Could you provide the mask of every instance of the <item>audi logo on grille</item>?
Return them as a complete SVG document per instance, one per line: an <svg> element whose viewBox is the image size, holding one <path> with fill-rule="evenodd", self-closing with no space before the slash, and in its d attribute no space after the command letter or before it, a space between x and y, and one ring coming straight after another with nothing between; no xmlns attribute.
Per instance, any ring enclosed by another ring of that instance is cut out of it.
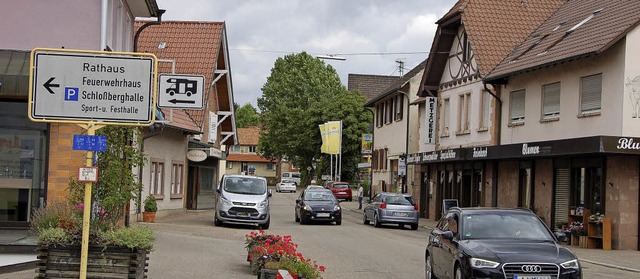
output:
<svg viewBox="0 0 640 279"><path fill-rule="evenodd" d="M523 265L521 268L522 271L528 273L540 273L542 270L541 266L537 265Z"/></svg>

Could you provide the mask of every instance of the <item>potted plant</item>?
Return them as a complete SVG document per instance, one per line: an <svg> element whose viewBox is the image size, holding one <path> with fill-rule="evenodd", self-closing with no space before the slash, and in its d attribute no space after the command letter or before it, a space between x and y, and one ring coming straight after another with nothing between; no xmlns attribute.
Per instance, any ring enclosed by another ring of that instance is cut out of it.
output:
<svg viewBox="0 0 640 279"><path fill-rule="evenodd" d="M291 236L284 236L267 234L262 229L259 233L253 232L245 236L246 249L248 250L248 259L250 262L251 271L259 277L263 279L270 278L277 278L279 270L286 270L300 278L313 279L322 278L320 273L325 271L325 267L319 265L314 261L303 257L302 253L297 251L298 245L293 242Z"/></svg>
<svg viewBox="0 0 640 279"><path fill-rule="evenodd" d="M143 222L154 223L155 221L156 214L157 210L157 203L155 197L152 195L148 195L144 202Z"/></svg>
<svg viewBox="0 0 640 279"><path fill-rule="evenodd" d="M89 243L87 259L87 278L118 278L124 274L128 278L145 278L147 256L153 247L154 235L152 230L143 226L125 227L124 220L128 210L127 204L136 198L142 187L132 169L144 166L144 156L138 147L139 131L138 127L109 126L98 130L97 134L108 136L107 150L98 154L96 164L99 171L99 182L91 184L91 204L84 205L85 184L70 178L68 200L48 202L45 207L35 210L32 216L31 227L39 241L39 261L36 271L36 278L48 278L53 277L78 278L80 271L84 210L86 205L91 208L90 223L88 239Z"/></svg>

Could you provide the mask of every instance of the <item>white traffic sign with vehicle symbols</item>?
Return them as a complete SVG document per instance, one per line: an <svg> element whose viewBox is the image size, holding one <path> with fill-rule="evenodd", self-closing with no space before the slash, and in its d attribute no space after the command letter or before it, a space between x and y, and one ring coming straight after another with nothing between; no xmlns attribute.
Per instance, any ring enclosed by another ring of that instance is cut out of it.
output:
<svg viewBox="0 0 640 279"><path fill-rule="evenodd" d="M81 123L99 122L102 124L147 126L153 124L155 113L155 102L156 56L146 53L124 53L55 49L36 49L31 54L30 90L29 101L29 116L33 121Z"/></svg>
<svg viewBox="0 0 640 279"><path fill-rule="evenodd" d="M158 80L159 80L158 93L158 107L175 108L198 109L203 109L204 93L204 76L174 75L176 74L160 74Z"/></svg>

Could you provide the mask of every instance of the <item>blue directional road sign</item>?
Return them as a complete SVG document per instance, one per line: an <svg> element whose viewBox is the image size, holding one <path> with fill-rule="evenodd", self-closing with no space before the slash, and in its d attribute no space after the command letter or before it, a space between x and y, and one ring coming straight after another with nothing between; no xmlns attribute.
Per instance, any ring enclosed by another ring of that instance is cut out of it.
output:
<svg viewBox="0 0 640 279"><path fill-rule="evenodd" d="M73 142L73 150L101 151L100 152L106 151L107 143L107 136L102 136L80 135L74 135Z"/></svg>

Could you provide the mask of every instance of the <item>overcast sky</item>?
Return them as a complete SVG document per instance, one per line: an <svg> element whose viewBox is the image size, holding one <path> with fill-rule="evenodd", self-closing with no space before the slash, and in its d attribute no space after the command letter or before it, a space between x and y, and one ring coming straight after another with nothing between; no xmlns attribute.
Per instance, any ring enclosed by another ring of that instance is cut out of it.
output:
<svg viewBox="0 0 640 279"><path fill-rule="evenodd" d="M347 85L348 74L400 75L397 60L404 60L405 74L427 58L436 28L435 22L449 10L457 0L404 0L398 1L378 0L177 0L156 0L160 9L168 10L163 16L163 20L225 21L226 25L234 99L240 106L250 102L255 106L264 84L276 59L285 55L305 51L312 55L337 55L345 57L346 61L324 60L336 69L344 85Z"/></svg>

